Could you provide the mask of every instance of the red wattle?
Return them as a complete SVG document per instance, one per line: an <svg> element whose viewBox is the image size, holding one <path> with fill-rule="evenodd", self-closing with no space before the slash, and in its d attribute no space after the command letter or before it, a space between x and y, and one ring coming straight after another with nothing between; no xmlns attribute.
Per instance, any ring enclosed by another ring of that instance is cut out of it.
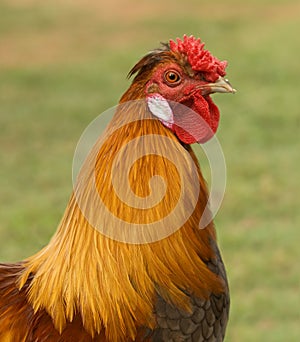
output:
<svg viewBox="0 0 300 342"><path fill-rule="evenodd" d="M204 143L212 138L218 127L220 115L217 107L209 96L202 97L199 93L195 93L187 98L182 100L180 105L172 105L172 109L174 114L174 122L173 129L180 140L187 144L197 143Z"/></svg>

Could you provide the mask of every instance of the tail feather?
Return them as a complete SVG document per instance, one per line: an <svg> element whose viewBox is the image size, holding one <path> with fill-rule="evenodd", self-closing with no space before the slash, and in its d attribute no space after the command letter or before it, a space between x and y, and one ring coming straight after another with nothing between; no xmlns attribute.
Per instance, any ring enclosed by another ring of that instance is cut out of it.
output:
<svg viewBox="0 0 300 342"><path fill-rule="evenodd" d="M26 299L26 291L29 285L25 285L22 290L18 290L17 282L19 275L23 268L22 263L16 264L0 264L0 336L0 340L6 342L18 341L22 342L29 341L31 337L28 328L28 324L32 319L34 314L32 309Z"/></svg>

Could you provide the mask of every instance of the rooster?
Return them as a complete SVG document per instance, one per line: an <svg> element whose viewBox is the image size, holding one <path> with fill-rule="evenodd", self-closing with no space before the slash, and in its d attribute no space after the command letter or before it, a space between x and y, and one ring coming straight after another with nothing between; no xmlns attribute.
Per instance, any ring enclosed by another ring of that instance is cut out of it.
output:
<svg viewBox="0 0 300 342"><path fill-rule="evenodd" d="M230 93L236 92L224 77L227 63L216 58L206 49L200 39L185 35L182 39L172 40L144 56L129 72L129 77L134 77L132 84L122 97L113 117L105 131L91 150L80 171L66 210L55 234L48 245L36 254L21 262L13 264L0 264L0 342L93 341L119 342L134 341L223 341L229 310L229 293L225 270L217 244L214 225L207 211L208 193L197 159L190 145L194 143L204 143L215 134L219 121L219 111L209 95L217 92ZM112 169L117 175L115 182L120 181L121 196L116 193L116 183L112 184ZM130 185L125 190L122 181L124 177ZM172 147L173 162L166 155ZM132 203L125 200L134 194ZM176 211L174 218L167 214ZM128 168L128 157L133 160ZM163 185L156 177L165 180ZM184 199L180 205L176 205L180 199ZM139 206L138 200L146 200Z"/></svg>

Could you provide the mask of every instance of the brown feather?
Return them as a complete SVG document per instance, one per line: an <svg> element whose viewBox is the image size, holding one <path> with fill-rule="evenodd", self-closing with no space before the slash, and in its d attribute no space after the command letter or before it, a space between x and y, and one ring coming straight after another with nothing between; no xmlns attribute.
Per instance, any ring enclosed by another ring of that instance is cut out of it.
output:
<svg viewBox="0 0 300 342"><path fill-rule="evenodd" d="M35 255L27 259L21 264L0 266L0 341L74 341L74 335L77 341L146 341L145 332L155 328L157 323L154 314L156 300L158 295L168 302L188 311L191 304L187 291L197 297L207 299L213 293L223 293L226 289L226 282L207 267L208 261L214 258L215 253L210 242L215 239L215 231L212 222L204 229L198 229L200 219L207 202L207 189L196 158L191 148L182 145L173 134L157 120L153 120L144 102L138 104L130 103L117 112L104 135L105 142L100 149L97 143L89 155L79 176L77 186L83 186L81 199L97 224L103 224L109 230L113 224L95 204L98 194L109 210L127 222L143 224L162 219L174 208L179 197L180 187L180 178L176 169L167 159L156 155L152 155L141 158L133 165L129 173L129 182L134 193L143 198L151 193L149 186L144 186L155 175L160 175L168 186L164 199L151 209L137 209L121 203L112 186L108 171L113 167L114 160L119 150L134 138L150 134L158 134L171 140L177 150L186 160L182 168L185 177L189 179L191 157L196 166L201 190L193 213L181 228L166 238L149 244L129 244L112 240L95 229L83 214L78 204L78 199L73 193L56 233L48 245ZM174 55L167 51L162 51L148 56L134 67L129 75L139 72L136 80L122 98L121 103L142 98L144 83L150 72L161 59L173 59ZM125 119L133 122L115 130ZM92 191L95 173L97 195ZM157 146L159 151L167 146ZM137 142L135 149L141 148ZM193 197L193 189L188 189Z"/></svg>

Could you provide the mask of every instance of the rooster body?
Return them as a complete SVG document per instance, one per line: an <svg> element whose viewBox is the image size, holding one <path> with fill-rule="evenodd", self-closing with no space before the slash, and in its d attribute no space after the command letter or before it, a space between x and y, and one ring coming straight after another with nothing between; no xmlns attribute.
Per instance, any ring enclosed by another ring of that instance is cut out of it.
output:
<svg viewBox="0 0 300 342"><path fill-rule="evenodd" d="M199 225L208 201L208 193L197 159L189 145L195 142L205 142L215 133L220 114L208 94L215 92L234 92L228 82L223 80L226 64L217 60L204 49L200 41L186 35L183 41L171 42L145 56L132 70L130 75L137 74L131 86L120 100L120 105L106 131L100 147L96 144L84 164L73 193L57 231L48 245L35 255L17 264L0 264L0 342L89 341L118 342L143 341L222 341L225 334L229 308L229 293L225 270L216 241L214 226L210 219L202 230ZM182 157L180 178L176 169L163 155L170 146L164 142L155 145L156 155L152 153L136 159L127 176L131 190L139 198L147 197L152 192L148 181L159 174L168 186L163 199L150 208L142 208L121 203L113 187L109 170L113 169L116 156L130 141L134 141L131 150L138 154L147 143L137 139L148 135L164 137L171 141L177 155ZM180 221L186 214L187 208L193 209L179 229L174 230L172 221L165 225L166 232L163 239L152 238L151 243L145 243L151 235L148 230L137 231L135 236L146 240L139 243L128 243L129 233L121 226L117 240L105 233L116 228L115 221L105 214L105 210L95 206L99 195L106 208L127 223L140 227L149 227L151 222L163 220L174 209L181 190L181 178L191 183L185 190L185 205L180 206L175 221ZM189 122L188 114L173 104L180 103L198 114L206 124L195 128L195 122ZM190 201L195 196L191 171L193 166L196 171L196 181L199 188L194 206ZM104 227L104 232L99 232L98 226ZM168 110L161 111L162 106Z"/></svg>

